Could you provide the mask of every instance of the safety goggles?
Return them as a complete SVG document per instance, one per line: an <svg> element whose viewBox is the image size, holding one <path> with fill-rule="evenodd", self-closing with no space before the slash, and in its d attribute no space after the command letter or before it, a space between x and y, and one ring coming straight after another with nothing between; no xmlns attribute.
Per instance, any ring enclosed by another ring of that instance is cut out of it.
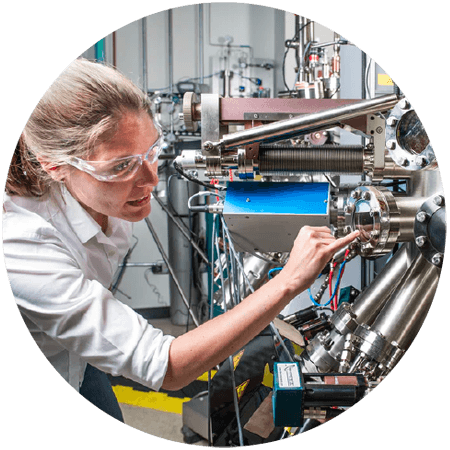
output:
<svg viewBox="0 0 450 450"><path fill-rule="evenodd" d="M158 126L158 132L159 136L155 143L143 154L124 157L106 161L87 161L77 157L73 157L67 162L72 166L91 175L97 180L107 182L122 181L126 181L132 178L142 165L145 160L152 164L156 162L162 150L164 143L164 137L160 128Z"/></svg>

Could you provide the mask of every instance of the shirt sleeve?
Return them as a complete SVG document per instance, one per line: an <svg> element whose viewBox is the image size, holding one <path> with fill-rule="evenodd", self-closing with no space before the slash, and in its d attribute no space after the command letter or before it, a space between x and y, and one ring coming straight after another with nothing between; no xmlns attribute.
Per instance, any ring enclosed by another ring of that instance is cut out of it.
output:
<svg viewBox="0 0 450 450"><path fill-rule="evenodd" d="M115 376L121 375L155 390L159 390L166 374L170 344L174 338L153 327L141 316L113 296L111 292L96 281L87 279L70 253L64 246L59 236L29 233L17 239L4 237L5 261L11 286L20 311L40 329L66 349L77 354L85 361L98 368Z"/></svg>

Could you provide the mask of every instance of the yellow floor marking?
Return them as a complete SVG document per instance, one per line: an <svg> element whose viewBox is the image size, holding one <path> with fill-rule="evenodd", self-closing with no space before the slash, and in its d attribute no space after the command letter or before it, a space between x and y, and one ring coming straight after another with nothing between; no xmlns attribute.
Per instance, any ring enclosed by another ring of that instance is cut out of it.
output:
<svg viewBox="0 0 450 450"><path fill-rule="evenodd" d="M190 398L180 398L170 397L165 393L151 391L147 392L137 391L130 387L117 385L112 387L119 403L142 407L182 415L182 407L183 403L190 400Z"/></svg>

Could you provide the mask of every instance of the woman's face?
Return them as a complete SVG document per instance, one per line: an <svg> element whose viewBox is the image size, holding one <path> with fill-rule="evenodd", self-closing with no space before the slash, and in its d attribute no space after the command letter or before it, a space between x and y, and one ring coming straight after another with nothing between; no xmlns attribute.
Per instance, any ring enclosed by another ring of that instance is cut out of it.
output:
<svg viewBox="0 0 450 450"><path fill-rule="evenodd" d="M158 184L157 161L151 164L145 160L142 165L131 179L124 181L103 182L96 179L87 173L70 166L62 166L57 169L62 171L59 175L69 191L98 223L103 227L108 216L119 218L132 222L137 222L148 216L151 210L150 201L152 189ZM97 146L88 160L95 161L107 160L146 153L149 148L159 137L158 132L149 116L145 113L139 114L130 112L125 115L118 124L118 128L113 138Z"/></svg>

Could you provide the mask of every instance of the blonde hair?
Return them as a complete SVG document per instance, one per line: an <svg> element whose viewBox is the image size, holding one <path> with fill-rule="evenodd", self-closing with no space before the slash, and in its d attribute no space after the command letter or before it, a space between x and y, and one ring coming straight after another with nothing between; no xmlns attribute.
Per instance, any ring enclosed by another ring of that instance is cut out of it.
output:
<svg viewBox="0 0 450 450"><path fill-rule="evenodd" d="M37 157L56 166L66 164L67 160L74 156L85 158L94 150L95 146L113 136L120 120L126 113L133 112L137 114L145 113L152 117L150 100L145 93L117 70L104 64L96 63L83 59L77 59L67 67L46 92L31 115L16 146L9 171L6 186L6 192L11 195L30 196L43 196L54 182L37 161Z"/></svg>

